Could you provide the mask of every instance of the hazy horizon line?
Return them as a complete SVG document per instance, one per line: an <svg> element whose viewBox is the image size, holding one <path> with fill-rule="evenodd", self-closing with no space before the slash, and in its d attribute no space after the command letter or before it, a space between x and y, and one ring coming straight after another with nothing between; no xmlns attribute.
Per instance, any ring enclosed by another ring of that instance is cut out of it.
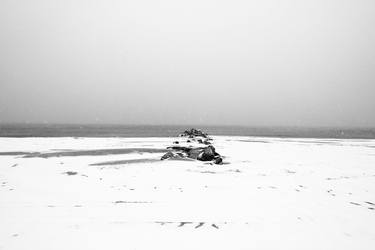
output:
<svg viewBox="0 0 375 250"><path fill-rule="evenodd" d="M199 128L199 126L208 127L227 127L250 128L291 128L314 129L320 129L318 128L327 129L375 129L375 126L360 125L354 126L345 126L341 125L337 126L331 125L258 125L228 124L198 124L200 123L193 124L189 123L185 124L165 124L135 123L127 123L99 122L95 123L91 122L84 123L78 122L63 122L65 123L57 122L1 122L0 120L0 125L33 125L37 126L39 125L62 126L144 126L171 127L178 127L195 128Z"/></svg>

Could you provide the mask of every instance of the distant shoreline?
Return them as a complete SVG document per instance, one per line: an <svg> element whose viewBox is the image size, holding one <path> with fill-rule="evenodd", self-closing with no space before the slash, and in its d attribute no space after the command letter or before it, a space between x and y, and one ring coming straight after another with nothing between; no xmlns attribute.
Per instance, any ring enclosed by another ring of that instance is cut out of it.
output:
<svg viewBox="0 0 375 250"><path fill-rule="evenodd" d="M12 137L16 138L33 137L122 137L126 138L133 137L174 137L186 129L192 127L200 128L211 135L236 136L271 137L286 138L319 138L342 139L375 139L375 128L345 128L317 127L313 128L303 127L255 127L233 126L220 126L178 125L97 125L89 124L85 125L65 124L0 124L0 137Z"/></svg>

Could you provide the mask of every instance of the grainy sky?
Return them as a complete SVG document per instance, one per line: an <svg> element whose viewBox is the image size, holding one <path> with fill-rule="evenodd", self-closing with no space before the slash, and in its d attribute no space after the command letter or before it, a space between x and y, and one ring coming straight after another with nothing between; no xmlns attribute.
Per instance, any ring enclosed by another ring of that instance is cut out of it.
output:
<svg viewBox="0 0 375 250"><path fill-rule="evenodd" d="M139 0L135 1L113 0L61 0L0 0L0 122L98 123L153 124L281 125L306 126L375 126L375 0L279 0L245 1L231 0L219 1L196 0L183 1L175 0Z"/></svg>

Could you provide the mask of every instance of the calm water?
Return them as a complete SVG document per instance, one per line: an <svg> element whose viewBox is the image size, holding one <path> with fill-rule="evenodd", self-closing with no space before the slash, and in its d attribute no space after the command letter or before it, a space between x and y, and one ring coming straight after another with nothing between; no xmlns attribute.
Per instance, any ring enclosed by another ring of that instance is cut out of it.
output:
<svg viewBox="0 0 375 250"><path fill-rule="evenodd" d="M348 129L326 128L307 128L285 127L248 127L226 126L149 126L141 125L137 126L121 125L75 125L27 124L2 124L0 127L0 137L171 137L176 136L187 128L196 127L201 129L211 135L227 135L250 136L282 137L325 138L362 138L375 139L375 128L354 128Z"/></svg>

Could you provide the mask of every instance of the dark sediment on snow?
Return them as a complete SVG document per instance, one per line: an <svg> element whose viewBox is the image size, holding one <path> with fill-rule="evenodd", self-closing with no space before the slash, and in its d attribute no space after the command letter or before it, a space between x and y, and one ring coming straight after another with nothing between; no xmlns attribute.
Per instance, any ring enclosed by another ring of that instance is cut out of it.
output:
<svg viewBox="0 0 375 250"><path fill-rule="evenodd" d="M29 153L24 156L24 158L31 158L36 157L41 158L62 157L86 156L90 156L111 155L121 154L140 153L164 153L168 151L169 150L164 149L152 148L122 148L120 149L107 149L89 150L67 151L60 152L36 153Z"/></svg>
<svg viewBox="0 0 375 250"><path fill-rule="evenodd" d="M102 162L91 164L89 165L92 166L98 166L115 165L130 164L145 163L149 163L158 162L161 160L152 158L148 158L146 159L134 159L124 160L112 161Z"/></svg>

